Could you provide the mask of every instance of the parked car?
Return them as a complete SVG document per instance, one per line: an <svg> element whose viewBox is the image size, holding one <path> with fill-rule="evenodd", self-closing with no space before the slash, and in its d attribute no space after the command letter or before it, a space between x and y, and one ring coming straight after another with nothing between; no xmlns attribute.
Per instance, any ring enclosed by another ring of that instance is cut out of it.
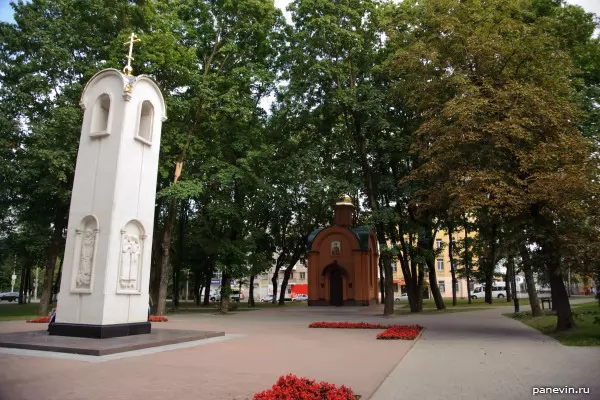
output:
<svg viewBox="0 0 600 400"><path fill-rule="evenodd" d="M397 296L394 298L394 302L395 301L407 300L408 298L407 292L400 295L401 296Z"/></svg>
<svg viewBox="0 0 600 400"><path fill-rule="evenodd" d="M0 293L0 301L5 301L12 302L19 299L19 292L6 292L4 293Z"/></svg>
<svg viewBox="0 0 600 400"><path fill-rule="evenodd" d="M307 301L308 300L308 296L305 294L300 294L298 295L292 299L292 301L297 302L303 301Z"/></svg>
<svg viewBox="0 0 600 400"><path fill-rule="evenodd" d="M272 295L268 295L264 297L259 301L264 302L272 302L273 298L273 296Z"/></svg>

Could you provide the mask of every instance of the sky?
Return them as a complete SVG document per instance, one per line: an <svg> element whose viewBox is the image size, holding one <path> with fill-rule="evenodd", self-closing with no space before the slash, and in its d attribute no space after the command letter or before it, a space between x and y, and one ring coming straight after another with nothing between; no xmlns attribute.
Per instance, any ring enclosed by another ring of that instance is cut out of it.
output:
<svg viewBox="0 0 600 400"><path fill-rule="evenodd" d="M589 12L593 12L600 16L600 0L568 0L568 3L572 4L576 4L582 6L585 10ZM0 21L13 22L13 16L12 18L13 11L9 4L11 0L0 0ZM285 11L285 7L289 4L291 0L275 0L275 5Z"/></svg>

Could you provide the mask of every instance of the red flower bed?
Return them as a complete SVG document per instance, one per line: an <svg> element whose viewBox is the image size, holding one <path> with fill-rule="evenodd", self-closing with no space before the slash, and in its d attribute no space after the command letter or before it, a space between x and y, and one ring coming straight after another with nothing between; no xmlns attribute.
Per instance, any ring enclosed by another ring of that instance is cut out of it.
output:
<svg viewBox="0 0 600 400"><path fill-rule="evenodd" d="M360 322L314 322L309 325L309 328L323 328L346 329L388 329L394 325L389 325L375 324Z"/></svg>
<svg viewBox="0 0 600 400"><path fill-rule="evenodd" d="M50 321L50 317L48 316L44 316L46 317L41 317L34 319L25 321L28 323L49 323Z"/></svg>
<svg viewBox="0 0 600 400"><path fill-rule="evenodd" d="M150 316L149 319L150 322L166 322L168 321L167 317L159 316Z"/></svg>
<svg viewBox="0 0 600 400"><path fill-rule="evenodd" d="M416 325L391 325L375 324L360 322L357 323L353 322L314 322L309 325L309 328L322 328L345 329L385 329L385 331L377 335L376 339L389 340L412 340L416 338L423 327Z"/></svg>
<svg viewBox="0 0 600 400"><path fill-rule="evenodd" d="M418 325L407 325L403 326L393 326L389 328L383 332L377 335L377 339L386 340L414 340L418 335L423 328Z"/></svg>
<svg viewBox="0 0 600 400"><path fill-rule="evenodd" d="M271 389L255 394L252 400L296 400L300 399L313 400L354 400L357 398L350 389L344 386L337 387L326 382L315 382L315 380L304 378L300 378L292 374L281 376L276 383Z"/></svg>

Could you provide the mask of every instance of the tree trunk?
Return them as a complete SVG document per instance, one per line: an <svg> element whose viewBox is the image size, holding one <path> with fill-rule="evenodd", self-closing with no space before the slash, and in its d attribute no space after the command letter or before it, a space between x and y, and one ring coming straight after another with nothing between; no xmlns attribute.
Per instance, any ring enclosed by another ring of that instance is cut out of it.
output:
<svg viewBox="0 0 600 400"><path fill-rule="evenodd" d="M56 218L54 226L54 230L48 250L47 254L44 280L38 313L41 316L46 316L48 313L48 309L51 302L54 273L62 238L63 230L66 222L63 215L61 215Z"/></svg>
<svg viewBox="0 0 600 400"><path fill-rule="evenodd" d="M431 292L437 309L442 310L446 308L437 282L437 275L434 264L433 260L427 260L429 283Z"/></svg>
<svg viewBox="0 0 600 400"><path fill-rule="evenodd" d="M306 242L307 236L302 236L296 243L295 247L290 259L288 261L286 269L284 275L280 291L279 305L285 305L285 293L289 279L293 270L293 268L299 260Z"/></svg>
<svg viewBox="0 0 600 400"><path fill-rule="evenodd" d="M394 313L394 303L393 280L393 276L392 257L386 254L383 258L384 276L385 281L384 282L385 291L384 292L385 296L384 301L384 316L392 316Z"/></svg>
<svg viewBox="0 0 600 400"><path fill-rule="evenodd" d="M522 261L522 268L524 272L526 285L532 313L532 317L533 316L537 317L542 315L542 311L539 302L536 290L533 274L532 268L530 264L530 259L528 251L525 245L520 246L520 250Z"/></svg>
<svg viewBox="0 0 600 400"><path fill-rule="evenodd" d="M157 308L156 314L159 316L163 316L166 308L166 302L169 279L170 253L170 249L174 220L174 216L176 212L176 201L174 198L170 203L165 223L161 247L162 252L159 266L161 266L157 272L158 282L159 282Z"/></svg>
<svg viewBox="0 0 600 400"><path fill-rule="evenodd" d="M433 257L433 249L434 241L432 233L428 230L424 237L419 237L417 244L420 248L423 254L428 254L425 258L426 264L428 268L428 273L430 289L437 309L442 310L446 308L438 286L436 269L435 268L435 261Z"/></svg>
<svg viewBox="0 0 600 400"><path fill-rule="evenodd" d="M227 314L229 310L229 305L231 290L230 278L228 274L222 273L221 287L220 294L220 314Z"/></svg>
<svg viewBox="0 0 600 400"><path fill-rule="evenodd" d="M416 289L417 287L417 312L422 312L423 308L423 300L424 286L424 282L425 272L423 264L420 263L417 267L418 273Z"/></svg>
<svg viewBox="0 0 600 400"><path fill-rule="evenodd" d="M467 221L465 218L465 222L464 231L465 232L464 239L464 256L465 274L467 282L467 292L468 304L472 304L471 291L471 284L469 254L468 250L469 250L469 243L468 232Z"/></svg>
<svg viewBox="0 0 600 400"><path fill-rule="evenodd" d="M450 225L448 230L449 234L449 239L448 252L450 263L452 283L452 302L453 306L457 306L457 295L456 291L457 283L456 270L453 255L453 251L454 243L452 233L453 235L453 226Z"/></svg>
<svg viewBox="0 0 600 400"><path fill-rule="evenodd" d="M550 284L552 292L552 302L555 308L557 317L557 322L556 331L563 331L571 329L575 325L571 310L567 293L560 268L557 261L553 260L548 260L548 266L550 278Z"/></svg>
<svg viewBox="0 0 600 400"><path fill-rule="evenodd" d="M31 303L31 299L33 296L33 281L32 272L33 264L30 264L28 269L27 272L27 280L26 284L27 290L27 304Z"/></svg>
<svg viewBox="0 0 600 400"><path fill-rule="evenodd" d="M513 291L511 289L513 285L512 286L515 265L514 267L514 260L512 256L507 259L505 279L504 282L505 282L506 294L506 301L511 303L512 299L512 295Z"/></svg>
<svg viewBox="0 0 600 400"><path fill-rule="evenodd" d="M485 275L485 302L489 304L493 303L492 295L493 277L493 268L492 264L488 258L485 262L485 269L484 273Z"/></svg>
<svg viewBox="0 0 600 400"><path fill-rule="evenodd" d="M195 295L194 298L194 302L196 306L200 306L201 302L201 294L204 289L204 286L199 283L195 283L194 286L194 291Z"/></svg>
<svg viewBox="0 0 600 400"><path fill-rule="evenodd" d="M378 301L380 301L383 305L385 302L385 287L384 266L383 259L380 254L380 256L378 261L379 275L378 283L380 294Z"/></svg>
<svg viewBox="0 0 600 400"><path fill-rule="evenodd" d="M271 279L272 285L272 304L277 304L278 284L278 279L280 270L283 264L283 259L288 257L283 255L285 253L281 253L277 259L276 263L275 270Z"/></svg>
<svg viewBox="0 0 600 400"><path fill-rule="evenodd" d="M254 284L255 276L253 275L250 276L249 287L249 291L248 306L251 308L257 307L256 306L254 298Z"/></svg>
<svg viewBox="0 0 600 400"><path fill-rule="evenodd" d="M24 304L24 297L25 299L24 293L25 295L26 279L27 269L25 264L24 262L21 268L20 275L21 278L19 284L19 291L18 304Z"/></svg>
<svg viewBox="0 0 600 400"><path fill-rule="evenodd" d="M162 204L159 198L156 203L154 217L154 229L152 241L151 264L149 292L151 300L152 314L156 316L160 283L160 272L161 254L162 252L160 247L162 235L160 234L161 230L160 221L160 212Z"/></svg>
<svg viewBox="0 0 600 400"><path fill-rule="evenodd" d="M210 293L213 270L211 266L208 272L207 272L205 284L205 290L203 302L203 306L209 306L210 302Z"/></svg>

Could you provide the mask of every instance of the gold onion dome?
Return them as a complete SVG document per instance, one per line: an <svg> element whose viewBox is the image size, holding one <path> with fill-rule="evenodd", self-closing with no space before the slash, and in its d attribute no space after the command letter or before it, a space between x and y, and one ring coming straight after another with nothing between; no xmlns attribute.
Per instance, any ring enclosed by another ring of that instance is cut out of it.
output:
<svg viewBox="0 0 600 400"><path fill-rule="evenodd" d="M349 195L345 194L341 196L340 195L339 201L335 204L338 205L344 205L353 206L352 200Z"/></svg>

